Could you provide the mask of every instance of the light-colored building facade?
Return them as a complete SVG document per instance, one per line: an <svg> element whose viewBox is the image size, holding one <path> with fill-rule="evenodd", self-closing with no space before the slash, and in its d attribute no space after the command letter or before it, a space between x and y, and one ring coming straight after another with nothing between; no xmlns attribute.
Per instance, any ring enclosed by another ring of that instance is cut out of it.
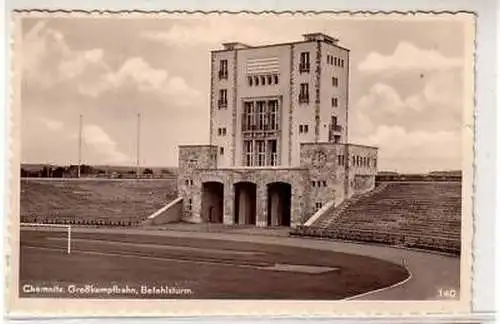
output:
<svg viewBox="0 0 500 324"><path fill-rule="evenodd" d="M325 204L332 201L337 205L355 193L371 190L374 186L377 160L377 148L348 144L349 50L339 46L337 40L323 33L305 34L303 41L254 47L239 43L225 43L224 49L211 52L210 144L200 146L181 146L179 150L179 167L178 188L184 202L184 219L196 222L221 222L229 224L282 225L291 226L303 223Z"/></svg>

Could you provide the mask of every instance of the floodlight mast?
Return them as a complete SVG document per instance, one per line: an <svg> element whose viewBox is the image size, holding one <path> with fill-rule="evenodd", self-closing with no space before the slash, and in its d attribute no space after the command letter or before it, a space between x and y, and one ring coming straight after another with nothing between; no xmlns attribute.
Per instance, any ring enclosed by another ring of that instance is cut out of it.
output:
<svg viewBox="0 0 500 324"><path fill-rule="evenodd" d="M140 176L140 148L141 124L141 113L137 113L137 140L136 147L137 145L136 160L136 177L139 178Z"/></svg>
<svg viewBox="0 0 500 324"><path fill-rule="evenodd" d="M81 113L79 116L79 127L78 146L78 157L77 174L77 178L80 178L81 176L81 172L82 152L82 144L83 120L83 116Z"/></svg>

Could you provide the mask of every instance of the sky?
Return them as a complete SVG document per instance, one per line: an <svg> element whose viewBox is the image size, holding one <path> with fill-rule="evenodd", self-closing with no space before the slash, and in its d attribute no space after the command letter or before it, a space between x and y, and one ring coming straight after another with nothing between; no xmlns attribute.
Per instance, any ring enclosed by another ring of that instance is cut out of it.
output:
<svg viewBox="0 0 500 324"><path fill-rule="evenodd" d="M77 164L79 116L83 114L83 136L82 161L87 164L132 165L136 164L136 141L137 113L141 112L141 143L140 164L146 166L177 166L177 145L194 144L207 144L209 140L210 51L222 48L224 42L239 41L251 45L258 45L301 40L304 33L323 32L339 39L339 44L350 49L349 142L379 146L379 169L403 172L461 169L461 147L465 42L463 22L446 19L419 21L412 19L353 19L329 15L306 16L238 15L165 15L160 17L94 18L22 18L21 157L23 163Z"/></svg>

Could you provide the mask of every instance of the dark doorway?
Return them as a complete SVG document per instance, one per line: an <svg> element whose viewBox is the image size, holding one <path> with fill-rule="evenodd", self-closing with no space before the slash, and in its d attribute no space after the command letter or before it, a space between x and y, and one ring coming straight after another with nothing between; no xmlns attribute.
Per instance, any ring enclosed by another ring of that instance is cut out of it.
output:
<svg viewBox="0 0 500 324"><path fill-rule="evenodd" d="M235 202L234 200L235 211L234 220L235 224L256 224L256 184L249 182L239 182L234 185L235 195Z"/></svg>
<svg viewBox="0 0 500 324"><path fill-rule="evenodd" d="M290 226L291 222L291 185L287 183L281 182L277 182L269 184L267 187L268 191L268 201L267 226Z"/></svg>
<svg viewBox="0 0 500 324"><path fill-rule="evenodd" d="M216 182L206 182L202 184L202 219L204 222L217 223L223 223L223 207L224 187L222 183Z"/></svg>

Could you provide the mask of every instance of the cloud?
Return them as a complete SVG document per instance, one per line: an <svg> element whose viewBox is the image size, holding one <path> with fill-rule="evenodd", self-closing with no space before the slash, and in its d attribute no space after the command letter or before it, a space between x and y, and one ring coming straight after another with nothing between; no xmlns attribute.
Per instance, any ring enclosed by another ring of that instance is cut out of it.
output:
<svg viewBox="0 0 500 324"><path fill-rule="evenodd" d="M64 36L60 31L47 27L47 22L42 20L37 23L25 34L23 39L22 62L23 77L29 82L34 83L45 88L49 88L54 86L59 83L68 81L81 75L89 68L104 70L108 69L106 65L103 61L103 50L98 48L80 51L71 49L66 42Z"/></svg>
<svg viewBox="0 0 500 324"><path fill-rule="evenodd" d="M244 42L248 42L252 44L256 42L260 43L268 41L276 41L276 37L271 38L265 27L260 27L256 25L245 24L244 28L240 28L225 16L218 19L211 19L201 23L193 23L189 21L177 22L168 30L147 31L142 33L142 38L165 44L173 44L185 46L204 44L219 44L225 42L237 41Z"/></svg>
<svg viewBox="0 0 500 324"><path fill-rule="evenodd" d="M420 90L406 97L402 97L395 87L386 83L375 83L357 102L353 108L354 131L358 134L366 134L374 131L375 125L398 125L410 130L434 131L443 130L458 130L462 124L463 97L461 88L460 78L454 73L447 71L435 73L427 78ZM358 128L358 124L364 125Z"/></svg>
<svg viewBox="0 0 500 324"><path fill-rule="evenodd" d="M405 71L410 70L448 70L446 69L461 67L463 63L462 60L463 59L443 56L439 51L431 50L421 49L410 43L402 41L403 42L399 42L393 54L385 56L377 52L370 52L365 59L359 63L358 68L360 71L369 72L377 72L395 70L401 70Z"/></svg>
<svg viewBox="0 0 500 324"><path fill-rule="evenodd" d="M92 50L77 52L73 53L70 58L64 60L59 64L58 69L61 79L67 80L68 79L74 78L82 74L88 66L93 65L100 65L104 69L108 69L106 65L102 63L103 55L103 49L92 49Z"/></svg>
<svg viewBox="0 0 500 324"><path fill-rule="evenodd" d="M141 91L149 93L154 93L171 98L175 98L176 103L183 105L188 105L200 98L200 91L190 87L182 77L176 76L170 76L166 70L153 68L149 63L142 58L136 57L126 60L121 67L115 71L110 71L100 76L98 82L90 84L83 84L79 86L80 93L88 95L92 97L97 97L103 93L124 87L131 86L136 87Z"/></svg>
<svg viewBox="0 0 500 324"><path fill-rule="evenodd" d="M330 33L324 28L330 21L327 19L320 19L316 17L280 16L279 20L279 24L270 23L270 18L275 19L267 15L221 15L216 18L202 19L197 15L189 17L184 16L180 19L173 19L171 27L167 29L145 31L140 34L142 38L162 44L166 45L185 46L197 46L201 44L210 46L219 45L226 42L241 42L250 45L260 45L273 43L288 42L300 38L302 34L316 32L321 32Z"/></svg>
<svg viewBox="0 0 500 324"><path fill-rule="evenodd" d="M358 101L353 107L350 131L351 142L379 146L380 168L408 172L425 172L430 170L453 169L461 169L461 150L460 141L463 122L462 115L463 104L460 77L450 71L440 71L428 75L425 83L421 84L421 89L407 96L402 96L397 90L397 82L394 86L387 83L375 83Z"/></svg>
<svg viewBox="0 0 500 324"><path fill-rule="evenodd" d="M57 131L62 129L63 127L63 123L60 121L47 118L48 117L38 116L39 119L46 127L48 129L51 131Z"/></svg>
<svg viewBox="0 0 500 324"><path fill-rule="evenodd" d="M83 140L86 146L90 146L91 150L87 159L101 161L104 163L117 164L128 162L130 161L130 158L125 154L121 152L117 149L117 143L112 140L109 136L102 128L97 125L93 124L88 124L83 127Z"/></svg>

